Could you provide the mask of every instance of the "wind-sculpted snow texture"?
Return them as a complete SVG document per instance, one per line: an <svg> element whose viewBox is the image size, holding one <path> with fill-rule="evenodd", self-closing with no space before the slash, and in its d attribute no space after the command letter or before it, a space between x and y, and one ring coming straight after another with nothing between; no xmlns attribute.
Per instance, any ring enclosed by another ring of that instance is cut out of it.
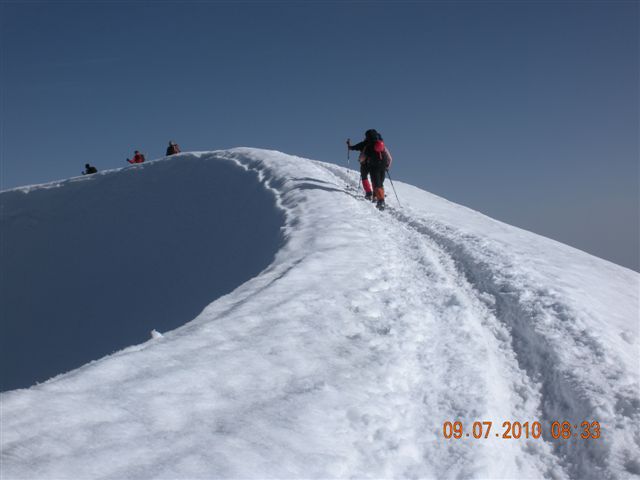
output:
<svg viewBox="0 0 640 480"><path fill-rule="evenodd" d="M163 336L121 351L36 387L2 394L2 478L496 478L635 478L640 476L638 369L638 274L569 247L501 223L410 186L395 182L404 207L380 212L359 197L356 172L271 151L236 149L229 151L191 154L186 157L235 164L257 173L285 215L284 244L267 270L209 305L197 318ZM541 439L443 439L442 422L459 420L469 428L474 421L492 421L498 430L504 421L541 421L544 434ZM552 421L600 421L601 439L552 440L548 432Z"/></svg>

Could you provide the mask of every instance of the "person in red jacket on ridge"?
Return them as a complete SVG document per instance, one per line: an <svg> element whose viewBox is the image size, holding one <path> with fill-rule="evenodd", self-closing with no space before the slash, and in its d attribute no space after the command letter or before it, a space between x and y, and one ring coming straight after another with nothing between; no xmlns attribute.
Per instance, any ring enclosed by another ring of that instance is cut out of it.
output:
<svg viewBox="0 0 640 480"><path fill-rule="evenodd" d="M347 140L347 146L349 150L355 150L361 152L359 157L362 185L365 191L365 198L376 202L376 207L382 210L386 207L385 200L384 184L385 173L389 168L392 162L391 154L384 144L382 137L375 129L370 129L365 132L365 140L355 145L351 145L350 140ZM371 184L368 178L369 174L371 177Z"/></svg>
<svg viewBox="0 0 640 480"><path fill-rule="evenodd" d="M130 160L129 158L126 159L128 163L133 164L142 163L146 160L145 159L144 155L139 152L140 151L135 150L133 159Z"/></svg>

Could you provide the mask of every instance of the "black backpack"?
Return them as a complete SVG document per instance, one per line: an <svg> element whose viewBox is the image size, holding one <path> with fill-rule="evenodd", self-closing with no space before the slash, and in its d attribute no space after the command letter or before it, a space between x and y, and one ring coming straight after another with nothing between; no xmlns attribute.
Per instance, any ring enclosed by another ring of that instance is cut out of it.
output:
<svg viewBox="0 0 640 480"><path fill-rule="evenodd" d="M364 149L364 153L368 161L374 165L383 162L383 154L385 147L382 137L376 130L372 129L365 132L365 136L367 144Z"/></svg>

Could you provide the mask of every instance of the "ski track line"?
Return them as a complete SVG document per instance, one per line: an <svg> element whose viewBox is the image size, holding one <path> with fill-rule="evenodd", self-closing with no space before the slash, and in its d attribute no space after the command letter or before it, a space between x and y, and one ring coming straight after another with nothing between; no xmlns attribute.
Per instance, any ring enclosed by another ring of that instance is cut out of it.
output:
<svg viewBox="0 0 640 480"><path fill-rule="evenodd" d="M492 420L497 429L504 420L539 419L540 394L537 387L519 367L516 357L510 346L508 331L486 305L487 301L459 271L453 258L436 242L395 215L380 217L371 205L371 213L376 220L376 228L386 229L385 236L397 240L388 244L400 244L404 252L395 258L410 258L420 266L418 273L403 279L403 272L390 272L400 279L404 289L395 293L395 307L387 309L385 316L396 319L407 316L407 312L436 310L443 317L431 320L427 338L442 344L439 351L430 351L428 341L417 347L423 350L420 364L421 376L429 375L429 355L447 359L450 378L431 379L430 396L436 391L440 401L434 405L425 399L424 403L431 406L426 411L451 411L450 421L459 420L469 428L475 421ZM552 453L551 444L542 440L523 440L505 444L505 440L470 440L477 443L464 445L465 440L445 440L440 430L435 441L447 444L450 450L447 456L459 463L464 458L475 465L470 469L463 468L454 474L447 462L442 462L437 477L472 476L482 464L486 475L504 477L515 470L488 471L483 462L501 464L512 462L525 470L521 463L529 465L529 476L539 476L542 471L545 477L564 478L568 476ZM347 183L347 194L357 199L361 196L353 181L345 173L328 168L336 176ZM461 350L471 350L484 360L482 367L475 369L458 360L469 354ZM394 329L411 332L412 326L419 322L413 317L413 323L407 322L400 325L395 321ZM394 259L390 258L385 262L381 261L384 283ZM414 306L416 297L430 297L430 305ZM425 432L430 428L441 429L442 423L424 423ZM428 295L425 290L442 290L435 285L445 285L444 292ZM428 448L437 451L440 446L433 444ZM506 379L516 380L512 386ZM486 458L493 458L494 462L487 462ZM451 378L456 378L456 388ZM470 410L468 405L478 405ZM449 312L458 312L450 317ZM505 455L512 457L505 461Z"/></svg>
<svg viewBox="0 0 640 480"><path fill-rule="evenodd" d="M610 394L582 378L579 371L567 368L560 357L567 351L578 350L583 352L580 359L593 362L581 371L589 371L600 362L604 363L604 351L595 338L583 331L571 327L572 311L555 298L550 298L546 291L536 290L531 304L521 300L529 292L519 291L520 286L510 282L493 269L491 263L480 261L467 251L463 242L458 243L445 233L438 231L437 227L414 219L395 209L391 213L396 218L435 241L452 257L458 268L478 292L492 297L496 316L510 332L510 343L520 366L534 383L538 384L541 396L541 415L537 419L547 428L554 421L567 421L578 424L585 420L599 420L601 424L615 425L615 421L594 403L594 399ZM552 440L556 455L561 459L561 463L572 478L591 479L611 478L611 471L608 467L609 450L613 447L604 437L596 441ZM562 332L546 332L545 325L549 317L560 319L562 325L566 325ZM634 473L633 459L636 454L622 446L622 460L630 473ZM608 373L612 379L616 379L624 373L614 362Z"/></svg>
<svg viewBox="0 0 640 480"><path fill-rule="evenodd" d="M379 268L378 274L365 273L365 278L373 284L363 292L354 291L352 308L356 325L351 339L358 355L364 356L362 379L358 378L366 399L347 411L356 449L359 453L358 470L385 477L426 477L452 478L473 476L503 478L524 475L528 478L539 477L542 471L548 477L565 478L564 474L543 441L511 442L490 438L483 442L445 441L442 436L442 421L460 420L469 425L480 419L495 418L513 419L517 412L530 410L537 393L519 381L521 392L517 392L502 379L521 375L509 350L499 348L494 335L488 335L477 320L478 315L489 322L498 323L458 272L450 258L440 250L434 242L425 242L424 236L400 222L390 223L388 217L381 217L362 202L354 201L349 204L357 210L354 221L360 221L359 229L371 228L372 219L378 225L370 233L378 238L381 250L373 249L372 264ZM346 193L356 200L360 195L344 190L343 184L347 173L335 172L318 162L314 165L330 182L309 178L293 179L273 178L271 168L261 162L250 162L249 167L264 171L263 178L275 189L288 188L285 183L294 180L293 190L308 188ZM396 266L398 258L412 258L408 265ZM398 242L387 241L402 231ZM380 365L370 374L365 366ZM434 292L425 291L424 285L430 286ZM481 366L476 358L486 358ZM370 433L363 439L362 430ZM438 316L424 314L436 311ZM432 412L442 416L434 419ZM363 339L363 347L356 343Z"/></svg>
<svg viewBox="0 0 640 480"><path fill-rule="evenodd" d="M585 420L599 420L601 424L616 425L616 419L592 399L604 396L615 396L616 413L625 417L630 431L640 415L637 400L634 404L633 391L608 392L581 377L582 371L591 371L589 364L581 371L568 369L560 356L573 349L583 352L581 361L591 361L594 368L603 362L604 350L595 337L571 324L572 310L546 290L533 287L533 298L527 284L519 285L513 265L504 254L486 252L497 261L491 262L473 255L473 249L466 244L478 243L482 240L472 236L458 238L452 228L433 220L411 216L403 210L391 207L386 210L390 217L422 235L428 241L437 245L450 258L459 274L463 276L479 298L485 299L506 331L505 341L509 343L520 369L529 377L529 384L537 386L540 396L540 415L528 419L541 421L545 434L553 421L579 423ZM564 472L572 478L596 479L613 478L609 465L610 451L615 448L622 464L629 474L639 474L633 445L613 445L604 438L594 441L548 440ZM347 182L347 188L358 192L359 177L353 178L338 168L327 168ZM625 373L616 362L607 362L607 378L615 380ZM561 332L548 331L546 327L548 317L559 318L563 327ZM567 345L567 339L571 339L572 345ZM499 265L507 260L507 265Z"/></svg>

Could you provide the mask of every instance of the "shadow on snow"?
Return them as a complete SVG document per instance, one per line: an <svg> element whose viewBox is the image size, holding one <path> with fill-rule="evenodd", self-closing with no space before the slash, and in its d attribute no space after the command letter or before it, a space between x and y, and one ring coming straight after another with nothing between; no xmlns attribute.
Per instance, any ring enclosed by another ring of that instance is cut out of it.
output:
<svg viewBox="0 0 640 480"><path fill-rule="evenodd" d="M2 244L1 256L0 305L2 334L0 338L1 387L3 391L30 386L128 346L146 341L152 328L164 332L182 325L196 316L206 305L253 277L270 264L282 241L283 214L275 208L275 199L258 181L257 176L225 161L202 160L192 155L181 155L171 159L63 182L59 188L32 189L29 193L15 190L0 193Z"/></svg>

